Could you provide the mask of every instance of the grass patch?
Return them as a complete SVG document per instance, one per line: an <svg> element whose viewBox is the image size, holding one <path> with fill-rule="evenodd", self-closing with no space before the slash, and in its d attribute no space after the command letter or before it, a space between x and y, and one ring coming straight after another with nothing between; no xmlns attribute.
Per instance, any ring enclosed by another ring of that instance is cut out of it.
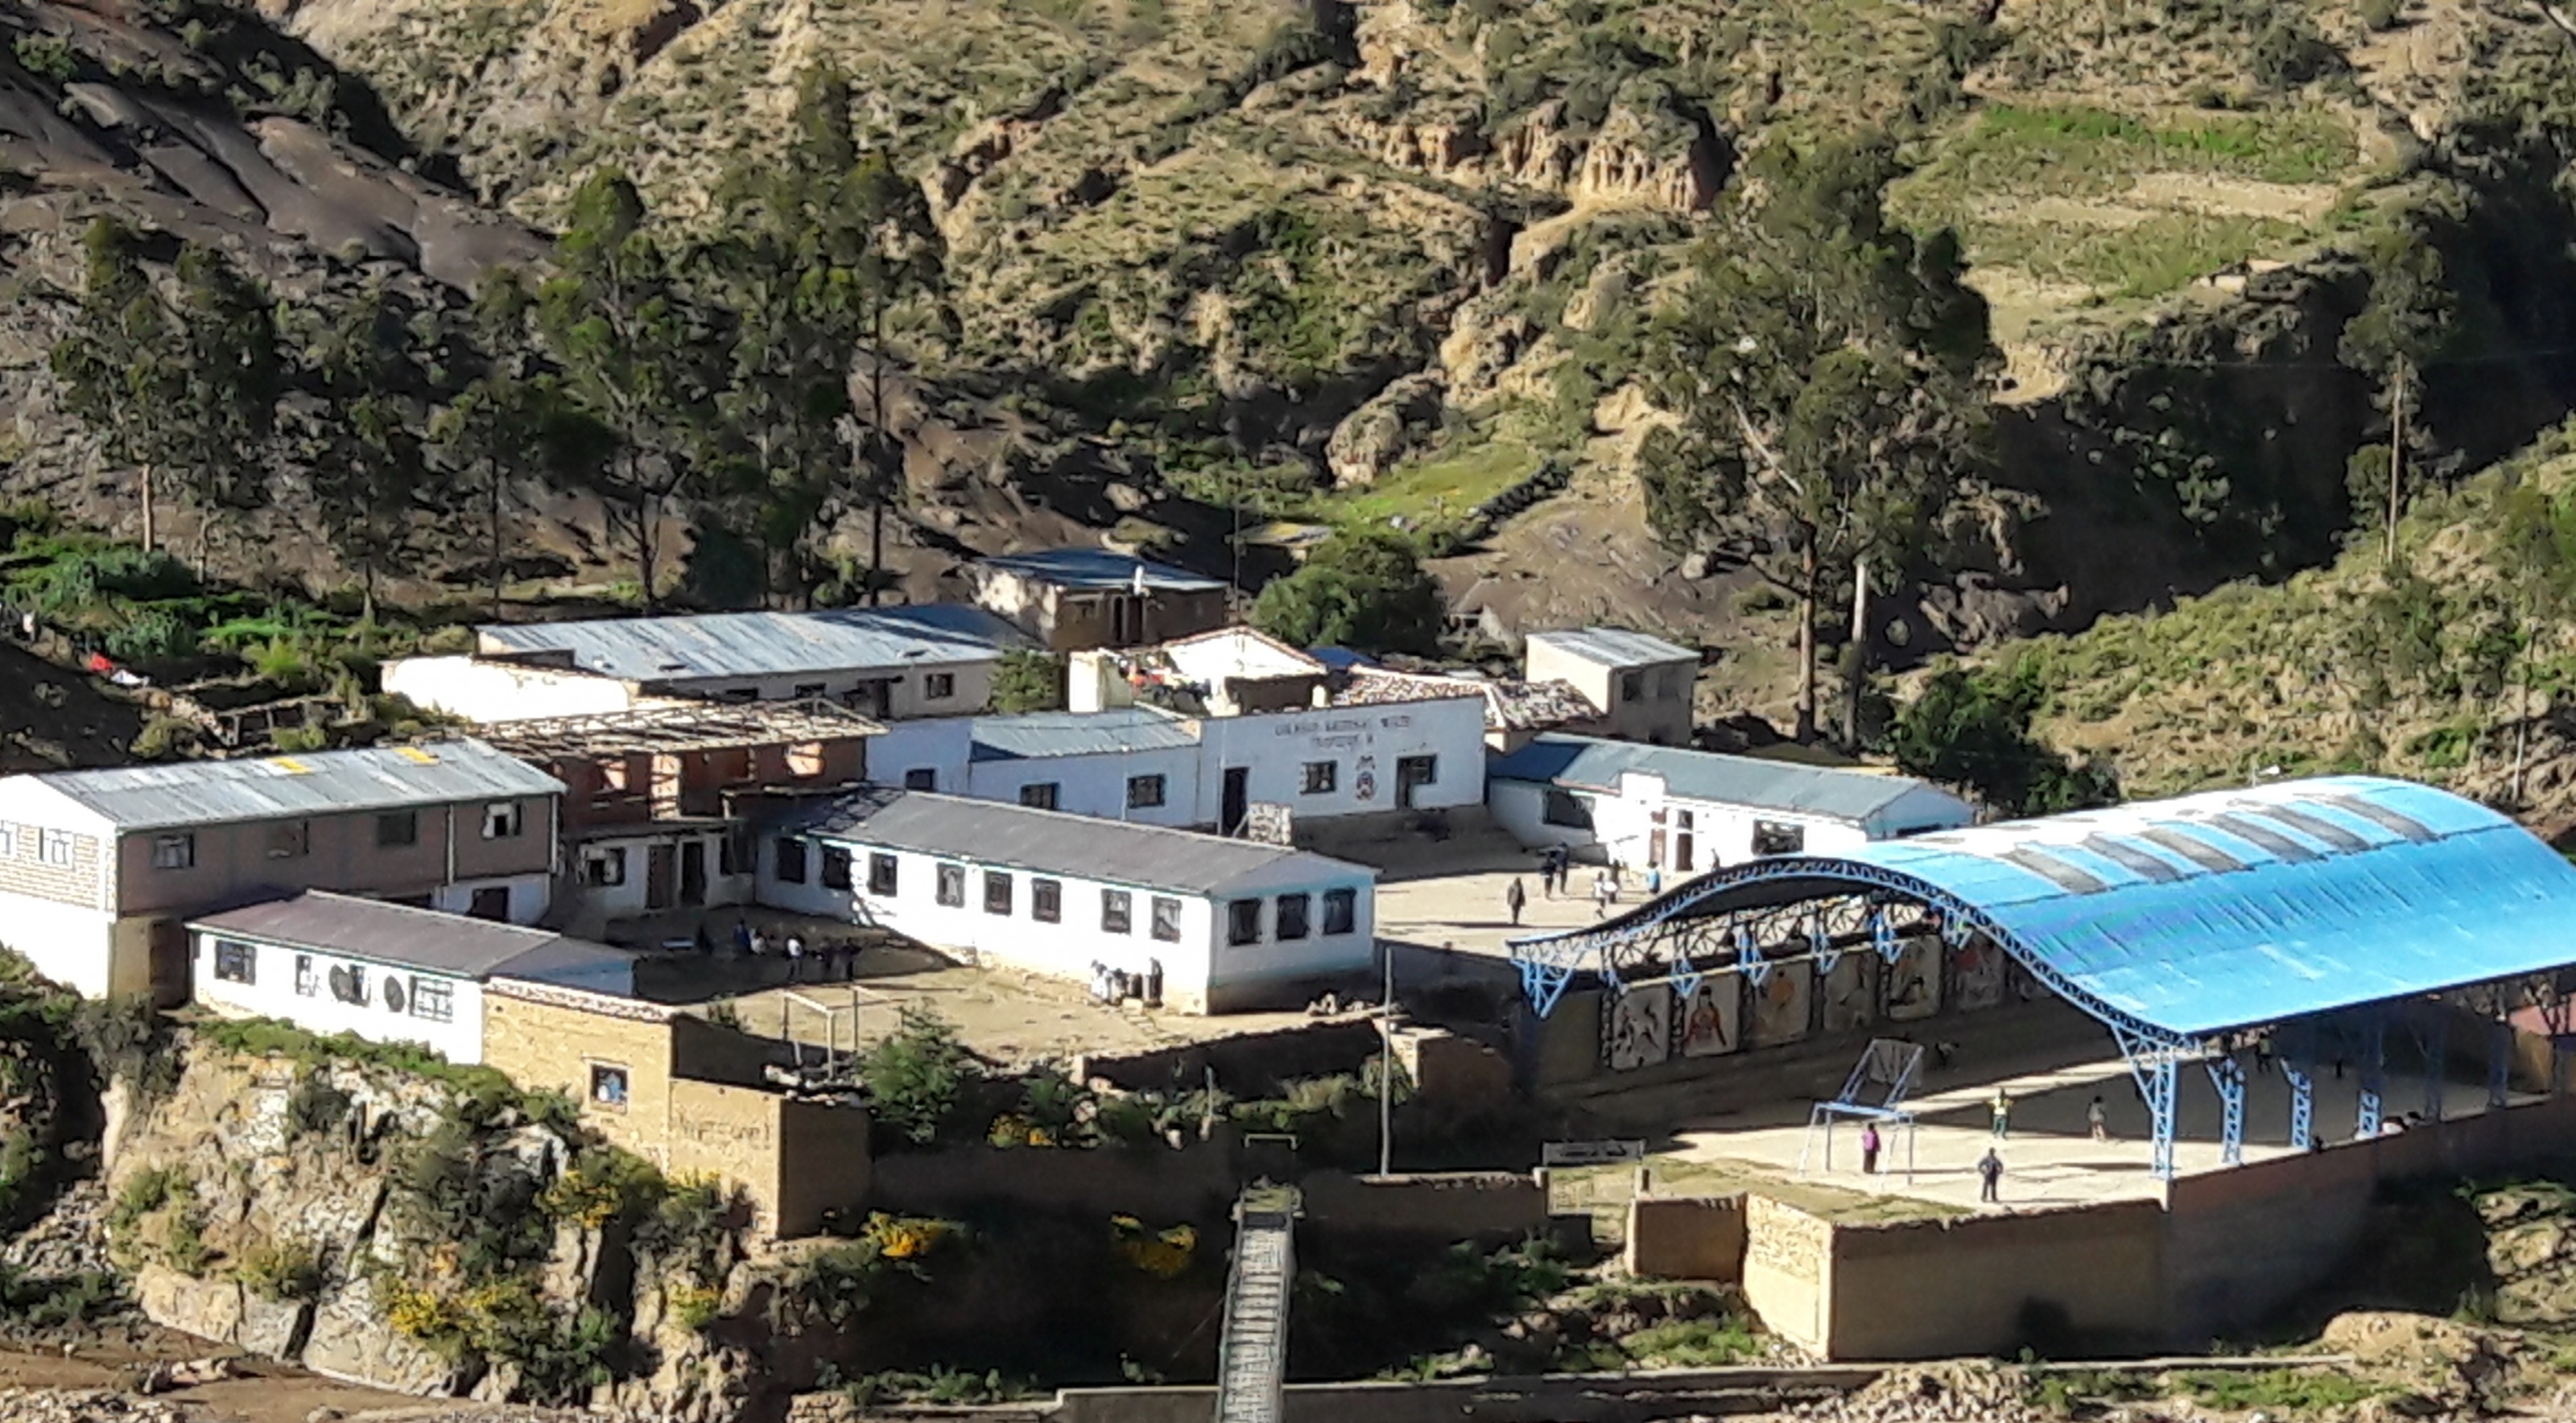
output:
<svg viewBox="0 0 2576 1423"><path fill-rule="evenodd" d="M1652 1326L1620 1339L1620 1348L1640 1366L1665 1368L1699 1368L1731 1366L1760 1356L1763 1344L1745 1319L1731 1318L1678 1320Z"/></svg>
<svg viewBox="0 0 2576 1423"><path fill-rule="evenodd" d="M2279 253L2298 242L2305 233L2299 225L2274 219L2177 211L2165 213L2122 227L2051 226L2008 221L1971 223L1976 254L1981 262L2018 267L2049 282L2079 284L2123 300L2158 296L2253 256Z"/></svg>
<svg viewBox="0 0 2576 1423"><path fill-rule="evenodd" d="M1930 193L1950 195L2005 193L2075 195L2114 192L2139 175L2162 171L2205 173L2282 184L2334 182L2356 163L2356 149L2345 122L2322 110L2304 109L2244 114L2196 115L2159 124L2097 108L1994 106L1985 109L1912 186Z"/></svg>
<svg viewBox="0 0 2576 1423"><path fill-rule="evenodd" d="M2224 1410L2304 1413L2352 1408L2390 1391L2384 1386L2328 1370L2281 1369L2249 1372L2205 1370L2184 1371L2173 1378L2180 1389L2202 1406Z"/></svg>
<svg viewBox="0 0 2576 1423"><path fill-rule="evenodd" d="M1400 465L1366 487L1322 500L1317 513L1343 526L1387 527L1391 519L1402 518L1407 529L1434 529L1462 524L1473 509L1536 472L1541 461L1534 451L1516 441L1495 441Z"/></svg>

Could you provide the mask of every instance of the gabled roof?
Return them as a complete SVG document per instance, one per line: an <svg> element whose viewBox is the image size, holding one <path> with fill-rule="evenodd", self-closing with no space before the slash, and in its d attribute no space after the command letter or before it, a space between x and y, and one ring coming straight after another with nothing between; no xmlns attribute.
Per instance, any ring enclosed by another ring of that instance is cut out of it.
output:
<svg viewBox="0 0 2576 1423"><path fill-rule="evenodd" d="M1621 774L1632 772L1662 776L1670 796L1856 823L1865 822L1901 798L1929 786L1909 777L1796 765L1757 758L1562 734L1545 734L1490 765L1489 779L1546 783L1566 788L1616 792Z"/></svg>
<svg viewBox="0 0 2576 1423"><path fill-rule="evenodd" d="M976 569L1005 573L1064 588L1091 591L1134 589L1140 578L1146 591L1196 592L1224 589L1224 581L1195 574L1186 570L1105 549L1068 547L984 558L976 563Z"/></svg>
<svg viewBox="0 0 2576 1423"><path fill-rule="evenodd" d="M1698 662L1698 653L1644 633L1604 627L1527 633L1525 641L1577 656L1597 664L1617 668L1636 667L1676 661Z"/></svg>
<svg viewBox="0 0 2576 1423"><path fill-rule="evenodd" d="M1130 707L1091 712L1054 712L980 717L973 720L971 760L982 762L1109 754L1145 750L1186 748L1199 744L1197 728L1179 717L1147 707Z"/></svg>
<svg viewBox="0 0 2576 1423"><path fill-rule="evenodd" d="M873 788L803 805L771 823L776 830L1035 872L1194 895L1213 895L1300 880L1375 879L1374 869L1286 847L1212 835L923 792Z"/></svg>
<svg viewBox="0 0 2576 1423"><path fill-rule="evenodd" d="M611 947L542 930L322 891L307 891L191 920L192 929L384 964L479 980L499 975L601 991L629 992L634 956Z"/></svg>
<svg viewBox="0 0 2576 1423"><path fill-rule="evenodd" d="M195 761L102 770L46 773L31 778L126 830L161 829L561 794L564 783L478 740L463 737L418 746L382 747L215 761Z"/></svg>
<svg viewBox="0 0 2576 1423"><path fill-rule="evenodd" d="M1158 652L1183 677L1215 687L1228 677L1250 680L1326 675L1325 664L1307 653L1249 627L1239 624L1164 643Z"/></svg>
<svg viewBox="0 0 2576 1423"><path fill-rule="evenodd" d="M968 605L927 604L908 607L797 612L763 612L484 625L476 628L483 655L532 657L550 653L569 657L572 667L601 676L646 683L727 677L774 676L987 661L1004 651L1033 645L1026 635L989 611Z"/></svg>

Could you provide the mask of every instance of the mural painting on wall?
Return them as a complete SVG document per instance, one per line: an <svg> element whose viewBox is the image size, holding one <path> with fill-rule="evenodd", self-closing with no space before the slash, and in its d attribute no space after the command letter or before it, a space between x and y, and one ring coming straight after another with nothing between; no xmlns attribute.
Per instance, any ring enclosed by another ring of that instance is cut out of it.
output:
<svg viewBox="0 0 2576 1423"><path fill-rule="evenodd" d="M1606 1066L1615 1071L1628 1071L1660 1063L1669 1057L1672 1007L1672 993L1668 984L1654 983L1607 994L1604 999L1603 1053Z"/></svg>
<svg viewBox="0 0 2576 1423"><path fill-rule="evenodd" d="M1829 1033L1864 1027L1874 1022L1877 1015L1877 958L1865 952L1847 952L1839 958L1825 976L1823 988L1822 1029Z"/></svg>
<svg viewBox="0 0 2576 1423"><path fill-rule="evenodd" d="M1680 1052L1684 1057L1697 1058L1733 1053L1743 1044L1740 1025L1742 990L1740 977L1730 973L1709 976L1696 985L1682 1004L1682 1023L1679 1035Z"/></svg>
<svg viewBox="0 0 2576 1423"><path fill-rule="evenodd" d="M2006 970L2010 994L2015 1001L2025 1003L2036 1001L2046 996L2048 991L2038 978L2017 960L2011 960L2008 955Z"/></svg>
<svg viewBox="0 0 2576 1423"><path fill-rule="evenodd" d="M1940 1010L1942 998L1940 942L1936 937L1918 937L1905 940L1901 954L1886 970L1886 1016L1895 1021L1913 1021L1928 1018Z"/></svg>
<svg viewBox="0 0 2576 1423"><path fill-rule="evenodd" d="M2006 984L2006 957L1998 947L1981 935L1971 935L1967 943L1950 950L1949 957L1953 1003L1961 1011L1993 1008L2003 1001Z"/></svg>
<svg viewBox="0 0 2576 1423"><path fill-rule="evenodd" d="M1798 1041L1807 1036L1813 991L1812 965L1806 961L1776 965L1763 983L1754 988L1753 1019L1750 1029L1752 1045L1766 1047Z"/></svg>

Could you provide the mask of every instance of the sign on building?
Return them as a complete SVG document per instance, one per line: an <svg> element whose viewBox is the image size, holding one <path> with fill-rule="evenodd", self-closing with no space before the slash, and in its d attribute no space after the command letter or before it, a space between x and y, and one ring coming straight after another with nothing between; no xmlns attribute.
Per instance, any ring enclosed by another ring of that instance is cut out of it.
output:
<svg viewBox="0 0 2576 1423"><path fill-rule="evenodd" d="M1563 1167L1642 1162L1646 1156L1646 1141L1638 1139L1552 1142L1542 1145L1542 1166Z"/></svg>

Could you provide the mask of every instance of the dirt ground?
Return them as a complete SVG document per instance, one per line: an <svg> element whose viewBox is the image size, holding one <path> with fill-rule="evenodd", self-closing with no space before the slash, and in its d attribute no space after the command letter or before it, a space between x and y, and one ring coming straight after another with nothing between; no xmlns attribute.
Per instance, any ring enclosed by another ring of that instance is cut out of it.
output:
<svg viewBox="0 0 2576 1423"><path fill-rule="evenodd" d="M319 1408L388 1423L435 1419L498 1419L535 1416L525 1409L506 1409L450 1400L423 1400L330 1380L275 1364L244 1360L246 1376L157 1395L157 1401L183 1404L207 1423L304 1423ZM117 1390L125 1388L137 1371L156 1361L200 1357L213 1347L174 1334L167 1349L91 1346L68 1355L0 1346L0 1418L27 1416L33 1404L11 1405L36 1390Z"/></svg>

